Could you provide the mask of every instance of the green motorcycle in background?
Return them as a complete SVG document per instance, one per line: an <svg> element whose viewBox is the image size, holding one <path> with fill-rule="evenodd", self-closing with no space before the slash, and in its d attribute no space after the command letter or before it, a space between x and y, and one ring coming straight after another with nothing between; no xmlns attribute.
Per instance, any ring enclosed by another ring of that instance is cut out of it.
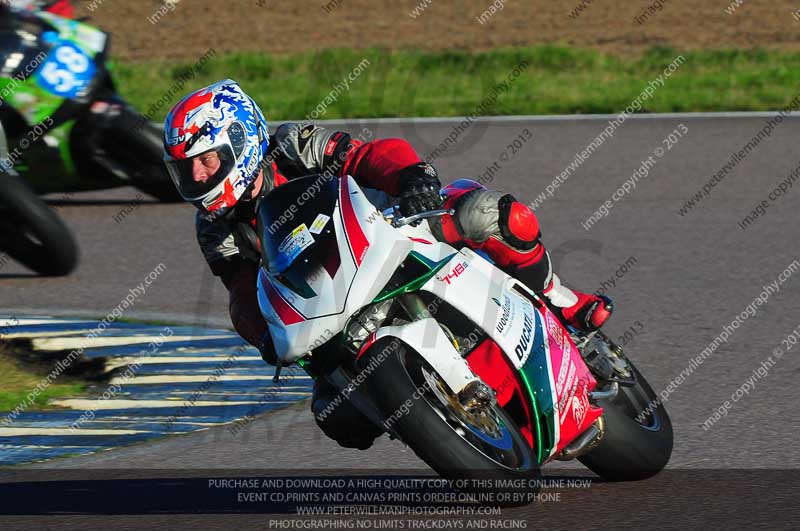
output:
<svg viewBox="0 0 800 531"><path fill-rule="evenodd" d="M160 200L170 202L181 200L163 165L162 129L146 120L118 96L106 64L109 38L107 34L82 22L68 19L50 13L7 10L0 18L0 175L0 249L33 270L46 275L63 275L71 271L78 261L74 240L58 217L35 194L64 193L131 185Z"/></svg>

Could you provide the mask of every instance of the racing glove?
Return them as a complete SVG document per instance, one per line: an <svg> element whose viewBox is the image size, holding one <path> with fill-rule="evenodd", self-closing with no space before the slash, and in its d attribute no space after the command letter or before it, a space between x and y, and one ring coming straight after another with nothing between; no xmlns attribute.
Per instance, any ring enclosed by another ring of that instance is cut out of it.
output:
<svg viewBox="0 0 800 531"><path fill-rule="evenodd" d="M400 183L399 206L401 214L405 217L420 213L443 208L443 200L440 194L441 185L436 169L428 163L420 162L401 169L398 178Z"/></svg>

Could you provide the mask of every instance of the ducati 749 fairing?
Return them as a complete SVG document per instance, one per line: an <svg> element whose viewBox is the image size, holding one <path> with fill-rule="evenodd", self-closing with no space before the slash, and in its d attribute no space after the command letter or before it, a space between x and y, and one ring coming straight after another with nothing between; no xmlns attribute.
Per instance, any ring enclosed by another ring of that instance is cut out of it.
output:
<svg viewBox="0 0 800 531"><path fill-rule="evenodd" d="M671 454L673 437L669 417L650 386L618 346L601 332L581 334L564 325L533 292L478 253L436 241L422 219L445 214L443 210L402 218L391 209L379 213L353 178L318 175L296 179L269 192L258 206L258 228L264 261L258 277L259 302L277 350L279 367L297 362L316 378L327 378L374 423L401 440L436 471L449 478L493 477L507 480L536 478L542 465L552 460L577 458L606 480L646 479L664 468Z"/></svg>

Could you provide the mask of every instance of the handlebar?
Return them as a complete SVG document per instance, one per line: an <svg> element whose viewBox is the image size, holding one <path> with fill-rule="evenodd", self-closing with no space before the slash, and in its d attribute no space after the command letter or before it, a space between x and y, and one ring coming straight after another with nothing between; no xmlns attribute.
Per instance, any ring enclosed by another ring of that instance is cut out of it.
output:
<svg viewBox="0 0 800 531"><path fill-rule="evenodd" d="M405 217L402 216L397 205L384 210L382 213L384 217L393 227L398 228L415 222L424 219L439 217L446 215L454 215L455 211L454 209L443 209L424 212Z"/></svg>

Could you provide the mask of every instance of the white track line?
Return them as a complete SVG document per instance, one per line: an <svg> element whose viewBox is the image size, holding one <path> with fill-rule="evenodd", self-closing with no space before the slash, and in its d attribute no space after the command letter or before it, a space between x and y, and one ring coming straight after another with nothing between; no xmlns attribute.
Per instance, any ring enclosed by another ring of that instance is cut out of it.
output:
<svg viewBox="0 0 800 531"><path fill-rule="evenodd" d="M95 331L95 328L89 327L90 328L81 329L54 331L27 331L11 332L3 336L7 338L26 338L34 340L41 338L78 338L85 337L91 332ZM111 338L126 337L138 337L134 335L126 334L127 330L110 328L106 329L114 335L109 334L105 336Z"/></svg>
<svg viewBox="0 0 800 531"><path fill-rule="evenodd" d="M93 445L59 445L55 446L45 445L14 445L0 444L0 450L37 450L41 449L45 450L52 449L56 449L60 450L65 449L84 449Z"/></svg>
<svg viewBox="0 0 800 531"><path fill-rule="evenodd" d="M50 401L51 404L72 409L89 411L98 410L129 409L141 409L165 407L176 408L183 406L185 401L182 398L170 400L131 400L121 399L105 400L81 399L77 398L75 399L55 399ZM246 405L254 405L260 403L257 401L243 401L239 402L227 401L198 401L190 403L192 407L231 406Z"/></svg>
<svg viewBox="0 0 800 531"><path fill-rule="evenodd" d="M93 321L86 321L83 319L50 319L24 318L20 319L13 316L0 316L0 326L27 326L47 324L91 324Z"/></svg>
<svg viewBox="0 0 800 531"><path fill-rule="evenodd" d="M120 346L151 343L159 341L163 344L186 341L193 341L201 343L205 340L236 338L232 333L225 335L203 336L135 336L113 337L97 337L93 338L81 337L66 337L33 339L33 348L37 350L63 350L95 348L114 346Z"/></svg>
<svg viewBox="0 0 800 531"><path fill-rule="evenodd" d="M210 376L206 374L194 375L154 375L138 376L128 379L120 377L113 378L109 384L123 384L127 385L134 384L189 383L196 383L208 381ZM252 375L221 375L215 378L215 381L236 381L259 380L273 380L273 375L269 374L265 375L257 374ZM298 379L311 378L307 376L300 376L289 375L285 376L281 376L281 380L297 378ZM275 389L280 389L277 385Z"/></svg>
<svg viewBox="0 0 800 531"><path fill-rule="evenodd" d="M148 312L130 310L126 312L126 317L143 321L159 321L176 326L207 329L233 330L229 317L212 317L204 318L202 323L198 323L197 315L188 313ZM84 310L73 308L7 307L3 308L4 315L0 318L12 319L16 316L24 315L33 318L55 317L54 322L84 322L97 323L103 319L104 315L99 314L100 310ZM140 324L144 327L157 326L163 326L135 322L131 324Z"/></svg>
<svg viewBox="0 0 800 531"><path fill-rule="evenodd" d="M146 418L144 417L128 417L120 415L118 416L111 416L104 418L97 417L84 423L77 429L82 430L84 426L89 425L93 426L107 424L113 425L130 424L134 423L141 424L145 424L150 423L155 424L159 424L163 423L163 416ZM40 426L44 421L20 421L13 424L17 428L23 428L52 427L47 425ZM182 424L192 426L206 426L210 427L219 425L219 422L194 422L190 420L181 421L175 420L170 424ZM0 443L0 450L5 446ZM45 424L52 424L51 420ZM112 427L111 431L117 433ZM89 428L92 429L104 429L102 428ZM5 445L12 447L14 445Z"/></svg>
<svg viewBox="0 0 800 531"><path fill-rule="evenodd" d="M231 357L229 356L209 356L205 357L195 356L161 356L155 355L151 357L115 357L108 360L105 366L106 370L111 370L129 365L164 364L223 362ZM236 358L237 361L260 361L263 359L259 356L241 356Z"/></svg>
<svg viewBox="0 0 800 531"><path fill-rule="evenodd" d="M139 430L121 429L117 430L111 429L102 429L82 428L79 430L71 430L67 428L22 427L14 428L0 428L0 437L7 436L38 436L42 435L47 436L83 435L94 436L123 435L132 435L146 433L151 433L146 430Z"/></svg>
<svg viewBox="0 0 800 531"><path fill-rule="evenodd" d="M779 111L732 112L665 113L647 113L629 114L626 119L641 120L683 119L752 118L773 118ZM606 121L617 118L619 114L571 114L567 115L524 115L502 116L480 116L473 122L486 123L556 121ZM457 124L465 120L464 116L456 117L424 117L402 118L371 118L361 119L357 118L328 120L315 120L314 123L325 125L345 124L352 123L377 125L430 124ZM785 118L799 118L797 114L790 114Z"/></svg>

